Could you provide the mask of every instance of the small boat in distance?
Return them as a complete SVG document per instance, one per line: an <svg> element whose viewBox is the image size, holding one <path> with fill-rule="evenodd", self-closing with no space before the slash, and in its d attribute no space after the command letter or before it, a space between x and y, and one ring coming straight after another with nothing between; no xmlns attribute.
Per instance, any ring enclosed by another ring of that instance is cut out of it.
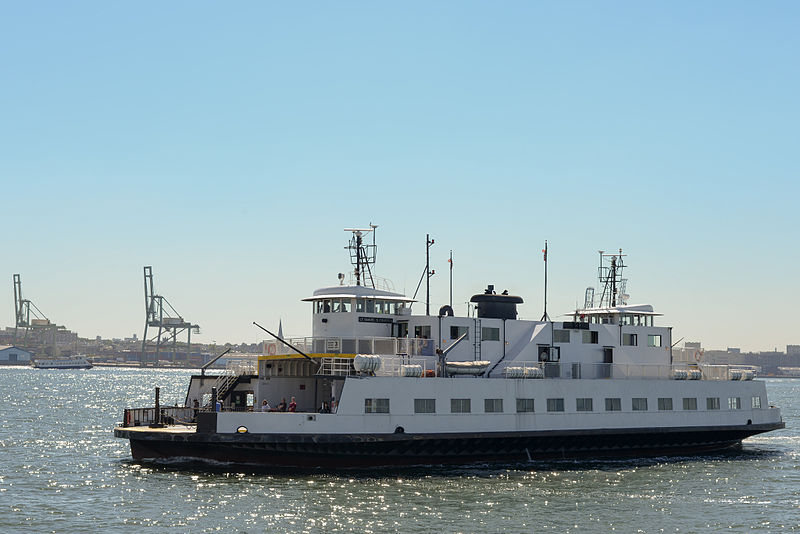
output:
<svg viewBox="0 0 800 534"><path fill-rule="evenodd" d="M415 299L378 286L372 272L375 259L374 228L362 230L353 229L349 247L355 283L346 283L342 273L338 285L318 289L303 301L310 303L311 338L285 339L268 331L277 341L266 341L256 364L232 367L218 376L194 375L190 379L184 407L162 407L157 387L155 407L125 409L114 436L129 440L133 459L201 460L278 467L338 468L530 461L540 459L624 457L698 454L737 448L749 436L784 428L780 410L769 403L766 387L750 370L707 364L700 353L688 358L673 354L672 328L658 324L659 315L650 304L628 304L622 252L600 255L598 299L588 287L583 306L562 318L518 319L517 306L524 298L488 287L470 298L476 313L458 317L448 304L432 315L427 299L424 313L411 314ZM362 238L372 232L372 245Z"/></svg>
<svg viewBox="0 0 800 534"><path fill-rule="evenodd" d="M94 366L87 359L85 355L74 355L67 357L34 359L32 364L34 368L43 369L89 369Z"/></svg>

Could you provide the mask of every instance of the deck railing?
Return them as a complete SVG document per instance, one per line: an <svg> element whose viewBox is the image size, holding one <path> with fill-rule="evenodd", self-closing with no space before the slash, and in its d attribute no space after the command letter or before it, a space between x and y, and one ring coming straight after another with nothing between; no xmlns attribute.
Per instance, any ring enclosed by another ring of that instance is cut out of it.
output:
<svg viewBox="0 0 800 534"><path fill-rule="evenodd" d="M173 406L160 407L161 418L159 422L165 424L193 424L196 412L193 408ZM130 408L124 410L123 419L123 427L145 426L156 423L156 409L152 407L150 408Z"/></svg>

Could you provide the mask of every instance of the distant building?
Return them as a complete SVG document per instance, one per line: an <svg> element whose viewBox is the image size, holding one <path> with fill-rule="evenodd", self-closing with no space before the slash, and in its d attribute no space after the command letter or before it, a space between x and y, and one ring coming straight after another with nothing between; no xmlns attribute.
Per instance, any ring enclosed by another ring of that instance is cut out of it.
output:
<svg viewBox="0 0 800 534"><path fill-rule="evenodd" d="M741 353L741 349L737 347L728 347L727 349L727 353L732 354L739 354Z"/></svg>
<svg viewBox="0 0 800 534"><path fill-rule="evenodd" d="M800 345L787 345L786 348L786 354L789 355L800 355Z"/></svg>
<svg viewBox="0 0 800 534"><path fill-rule="evenodd" d="M12 365L17 364L30 364L32 353L12 345L4 345L0 347L0 364Z"/></svg>
<svg viewBox="0 0 800 534"><path fill-rule="evenodd" d="M685 342L683 346L687 349L692 349L699 350L703 347L701 347L701 342Z"/></svg>

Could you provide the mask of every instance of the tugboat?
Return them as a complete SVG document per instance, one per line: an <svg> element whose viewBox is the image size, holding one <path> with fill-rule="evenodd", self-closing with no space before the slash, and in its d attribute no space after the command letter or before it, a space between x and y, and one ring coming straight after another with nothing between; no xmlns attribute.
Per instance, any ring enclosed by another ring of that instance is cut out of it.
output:
<svg viewBox="0 0 800 534"><path fill-rule="evenodd" d="M114 436L129 440L134 460L202 460L277 467L351 468L355 467L513 462L540 459L625 457L698 454L740 447L743 438L785 427L779 409L769 404L764 381L754 380L751 371L704 363L701 359L673 357L671 327L657 325L657 314L649 304L627 304L624 255L600 253L599 290L587 290L584 306L560 320L551 320L546 311L541 320L519 320L517 310L524 298L488 287L473 296L475 316L456 316L451 306L442 306L436 315L411 314L415 300L381 285L372 274L376 256L375 228L349 229L352 283L340 273L338 285L319 289L303 300L311 304L312 336L289 340L266 331L276 339L265 344L256 369L244 366L216 376L192 375L183 407L160 408L157 390L155 407L126 409Z"/></svg>

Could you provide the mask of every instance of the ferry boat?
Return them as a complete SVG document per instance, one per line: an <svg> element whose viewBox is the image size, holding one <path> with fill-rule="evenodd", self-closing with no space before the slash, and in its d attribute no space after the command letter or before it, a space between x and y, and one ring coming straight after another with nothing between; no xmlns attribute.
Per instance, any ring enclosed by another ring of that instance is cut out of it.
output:
<svg viewBox="0 0 800 534"><path fill-rule="evenodd" d="M34 359L32 363L33 367L40 369L89 369L93 367L92 363L88 361L84 355L74 355L68 357L56 358Z"/></svg>
<svg viewBox="0 0 800 534"><path fill-rule="evenodd" d="M239 366L217 376L192 375L183 407L160 407L156 388L156 407L126 409L114 435L129 440L134 460L202 460L271 466L339 468L525 461L543 459L683 455L737 448L746 437L784 427L779 408L769 404L765 383L754 379L752 372L703 362L700 353L682 360L673 356L672 328L658 324L659 315L650 304L629 304L623 274L625 255L600 253L599 288L586 290L584 306L555 321L546 312L540 321L519 319L517 309L524 298L488 287L471 297L474 313L458 317L448 304L431 314L412 313L416 300L382 286L372 274L375 261L375 226L353 230L349 246L354 280L346 284L342 273L338 285L318 289L303 301L311 303L312 337L288 340L265 330L276 339L266 343L256 366Z"/></svg>

